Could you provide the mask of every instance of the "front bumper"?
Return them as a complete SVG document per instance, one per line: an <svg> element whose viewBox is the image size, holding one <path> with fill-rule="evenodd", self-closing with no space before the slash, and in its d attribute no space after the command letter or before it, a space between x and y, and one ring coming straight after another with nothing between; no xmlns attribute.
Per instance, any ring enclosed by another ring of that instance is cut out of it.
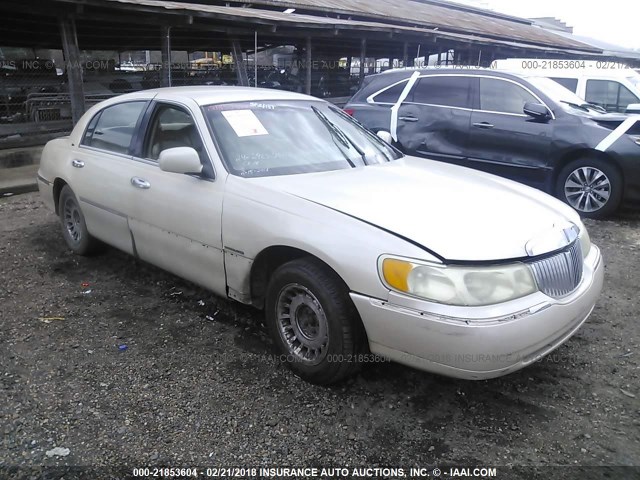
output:
<svg viewBox="0 0 640 480"><path fill-rule="evenodd" d="M388 302L351 292L351 297L359 312L367 333L371 351L397 362L423 370L464 379L486 379L504 375L529 365L551 352L567 340L581 327L592 311L601 291L604 277L604 266L599 249L594 244L585 260L583 279L578 288L568 296L558 300L548 297L540 292L502 305L485 307L447 307L391 294Z"/></svg>

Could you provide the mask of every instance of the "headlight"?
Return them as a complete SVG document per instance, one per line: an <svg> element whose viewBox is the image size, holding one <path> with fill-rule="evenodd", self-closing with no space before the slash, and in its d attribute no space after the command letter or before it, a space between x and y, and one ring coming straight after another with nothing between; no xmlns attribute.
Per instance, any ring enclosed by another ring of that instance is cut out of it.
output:
<svg viewBox="0 0 640 480"><path fill-rule="evenodd" d="M381 276L388 287L394 290L419 297L430 301L457 306L479 306L496 304L523 297L539 290L529 268L521 263L483 267L443 266L439 265L415 263L411 261L394 258L385 258L381 263Z"/></svg>

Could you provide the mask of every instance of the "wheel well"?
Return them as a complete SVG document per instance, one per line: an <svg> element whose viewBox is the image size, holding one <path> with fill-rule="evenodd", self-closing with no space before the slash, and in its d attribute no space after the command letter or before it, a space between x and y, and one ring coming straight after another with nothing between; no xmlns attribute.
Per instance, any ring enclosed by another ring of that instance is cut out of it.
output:
<svg viewBox="0 0 640 480"><path fill-rule="evenodd" d="M67 183L63 180L60 178L56 178L53 185L53 196L55 208L55 213L59 215L59 201L60 193L62 189Z"/></svg>
<svg viewBox="0 0 640 480"><path fill-rule="evenodd" d="M613 157L601 151L590 149L580 149L569 152L561 158L553 172L553 179L552 188L555 195L556 185L560 172L570 163L581 158L596 158L605 161L615 167L618 172L622 175L622 170L620 166Z"/></svg>
<svg viewBox="0 0 640 480"><path fill-rule="evenodd" d="M290 261L305 257L307 257L323 264L332 271L342 280L336 271L325 262L316 256L306 251L297 248L286 246L273 246L265 249L258 254L252 265L250 277L250 287L252 304L256 307L261 309L264 308L265 293L270 279L274 271L282 265Z"/></svg>

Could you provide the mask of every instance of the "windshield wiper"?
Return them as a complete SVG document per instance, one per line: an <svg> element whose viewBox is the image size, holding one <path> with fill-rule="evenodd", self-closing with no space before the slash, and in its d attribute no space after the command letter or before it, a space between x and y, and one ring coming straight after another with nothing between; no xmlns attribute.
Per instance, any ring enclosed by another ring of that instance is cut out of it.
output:
<svg viewBox="0 0 640 480"><path fill-rule="evenodd" d="M365 153L351 141L343 131L327 118L325 114L320 111L317 107L311 105L311 108L318 117L328 129L332 135L333 138L339 141L342 145L348 149L352 147L361 157L364 164L368 166ZM349 157L346 152L341 150L349 163L353 168L357 167Z"/></svg>
<svg viewBox="0 0 640 480"><path fill-rule="evenodd" d="M564 100L560 100L560 102L564 103L572 107L586 111L590 109L598 111L602 113L606 113L606 110L602 107L598 105L590 103L585 103L579 104Z"/></svg>

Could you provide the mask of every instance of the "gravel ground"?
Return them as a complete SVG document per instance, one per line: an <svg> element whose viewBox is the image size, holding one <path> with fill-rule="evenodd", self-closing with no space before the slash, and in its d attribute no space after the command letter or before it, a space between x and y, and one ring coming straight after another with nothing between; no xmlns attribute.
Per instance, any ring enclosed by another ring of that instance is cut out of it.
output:
<svg viewBox="0 0 640 480"><path fill-rule="evenodd" d="M524 370L496 380L473 382L452 380L389 363L370 365L358 377L328 389L304 383L271 358L271 343L262 324L262 313L214 296L178 278L112 249L90 259L70 255L60 234L56 217L41 204L36 193L0 199L0 343L1 426L0 467L44 465L300 466L531 465L640 466L640 334L638 286L640 282L640 215L629 214L609 221L587 222L593 241L602 248L607 263L605 289L593 315L577 335L548 358ZM56 446L70 451L66 456L46 455ZM640 471L625 470L628 476Z"/></svg>

